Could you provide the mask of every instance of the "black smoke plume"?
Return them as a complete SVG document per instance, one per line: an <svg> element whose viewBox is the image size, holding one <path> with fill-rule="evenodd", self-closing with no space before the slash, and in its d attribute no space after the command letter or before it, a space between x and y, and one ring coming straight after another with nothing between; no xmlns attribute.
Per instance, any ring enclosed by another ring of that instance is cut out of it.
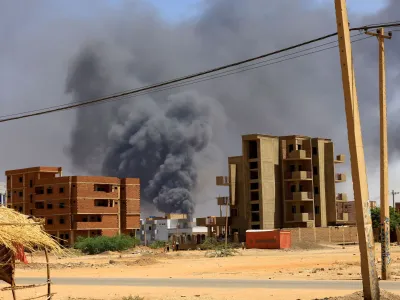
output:
<svg viewBox="0 0 400 300"><path fill-rule="evenodd" d="M240 134L259 132L276 135L299 134L332 138L335 143L335 152L348 154L348 150L338 49L335 48L251 71L191 86L85 108L78 110L69 151L74 166L89 173L125 177L141 177L143 198L148 203L153 203L162 211L193 212L195 205L211 189L213 193L215 175L223 175L227 155L240 155ZM103 20L107 26L91 35L88 41L81 45L69 72L67 90L77 100L85 100L166 80L271 51L336 31L334 3L316 6L314 1L214 0L203 2L203 11L196 17L174 25L166 22L153 11L134 4L123 4L121 11L105 14ZM353 48L364 140L369 170L377 165L378 101L377 40L371 39L353 44ZM389 108L395 104L399 64L398 48L400 39L395 37L387 43L388 79L388 94ZM391 0L384 10L362 17L355 15L350 16L352 26L397 20L400 2ZM390 134L389 145L391 154L398 152L397 134ZM349 179L346 192L351 193L351 180ZM392 119L394 129L398 121Z"/></svg>
<svg viewBox="0 0 400 300"><path fill-rule="evenodd" d="M158 103L149 97L142 97L130 104L111 104L106 114L93 107L83 109L78 115L78 122L84 124L75 131L74 138L82 142L73 144L69 151L77 166L84 166L92 174L122 177L139 177L141 181L142 199L153 204L160 211L168 213L175 212L193 214L195 207L193 194L198 182L198 170L201 166L203 155L212 156L215 146L212 142L215 113L220 118L224 117L223 110L216 101L192 91L187 91L169 95L164 94ZM112 88L112 81L103 74L104 67L99 59L98 53L100 45L85 48L77 58L70 71L66 92L72 93L77 101L98 97Z"/></svg>
<svg viewBox="0 0 400 300"><path fill-rule="evenodd" d="M211 142L212 136L212 100L200 96L196 93L186 92L166 97L165 108L157 104L137 103L134 108L135 112L130 114L126 121L113 131L110 138L110 146L103 165L103 174L108 174L114 176L137 176L141 178L144 199L152 201L158 210L168 213L172 212L193 213L195 206L192 193L197 183L197 168L195 160L197 154L207 150Z"/></svg>

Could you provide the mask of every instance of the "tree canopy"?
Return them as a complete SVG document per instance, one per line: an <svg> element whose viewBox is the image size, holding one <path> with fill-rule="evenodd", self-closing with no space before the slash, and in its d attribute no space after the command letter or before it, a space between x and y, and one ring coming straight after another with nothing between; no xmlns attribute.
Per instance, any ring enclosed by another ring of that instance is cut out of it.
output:
<svg viewBox="0 0 400 300"><path fill-rule="evenodd" d="M391 232L395 232L396 227L400 226L400 213L395 211L395 209L391 207L390 208L390 228ZM372 208L371 211L371 215L373 228L380 228L380 207L376 207L378 208Z"/></svg>

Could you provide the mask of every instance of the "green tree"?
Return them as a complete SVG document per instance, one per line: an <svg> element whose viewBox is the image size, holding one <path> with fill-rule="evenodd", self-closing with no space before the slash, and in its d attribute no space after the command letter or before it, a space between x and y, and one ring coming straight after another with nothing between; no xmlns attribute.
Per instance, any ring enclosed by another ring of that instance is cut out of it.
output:
<svg viewBox="0 0 400 300"><path fill-rule="evenodd" d="M390 208L390 231L394 233L396 228L396 227L400 226L400 213L395 211L395 209L391 207ZM380 228L380 208L379 207L371 209L371 215L373 228Z"/></svg>

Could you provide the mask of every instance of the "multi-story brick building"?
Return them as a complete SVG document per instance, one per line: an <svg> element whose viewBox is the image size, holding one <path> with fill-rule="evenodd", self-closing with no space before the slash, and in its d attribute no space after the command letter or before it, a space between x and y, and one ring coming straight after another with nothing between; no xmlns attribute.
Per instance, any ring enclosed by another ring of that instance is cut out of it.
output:
<svg viewBox="0 0 400 300"><path fill-rule="evenodd" d="M328 139L307 137L295 135L282 137L258 134L242 135L242 156L228 157L229 176L217 177L217 185L229 187L229 197L221 197L218 201L219 205L229 201L230 207L229 225L232 232L238 232L242 241L247 229L268 229L288 227L323 227L347 223L349 215L342 209L347 200L347 194L336 194L335 184L346 180L345 174L335 174L335 164L344 162L344 155L334 156L334 149L332 141ZM225 226L225 217L214 217L211 224L206 224L206 218L197 219L197 225L218 227Z"/></svg>
<svg viewBox="0 0 400 300"><path fill-rule="evenodd" d="M51 234L61 239L66 244L72 244L78 236L88 237L102 235L112 236L118 234L127 234L134 235L140 228L140 183L138 178L125 178L121 179L113 177L89 176L62 176L62 167L34 167L30 168L6 171L7 181L7 206L25 214L46 218L45 229Z"/></svg>

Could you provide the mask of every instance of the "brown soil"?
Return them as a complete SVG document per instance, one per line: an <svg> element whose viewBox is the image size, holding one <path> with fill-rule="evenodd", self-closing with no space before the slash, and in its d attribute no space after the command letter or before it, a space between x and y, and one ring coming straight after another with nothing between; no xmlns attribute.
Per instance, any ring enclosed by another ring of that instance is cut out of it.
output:
<svg viewBox="0 0 400 300"><path fill-rule="evenodd" d="M349 295L341 297L335 297L319 299L314 299L317 300L362 300L364 299L363 294L362 292L356 292L356 293ZM381 290L380 300L400 300L400 296Z"/></svg>
<svg viewBox="0 0 400 300"><path fill-rule="evenodd" d="M137 265L141 266L145 266L154 264L158 263L158 260L153 257L143 257L133 261L131 261L124 263L128 266Z"/></svg>
<svg viewBox="0 0 400 300"><path fill-rule="evenodd" d="M51 275L55 277L126 278L173 278L210 279L217 278L226 279L321 280L361 280L358 246L351 245L343 247L330 245L326 246L316 245L305 243L288 251L276 250L239 249L238 255L232 257L210 258L205 257L206 251L187 251L163 253L163 250L156 250L145 247L140 247L119 253L110 252L92 256L84 255L71 255L61 258L51 257ZM115 300L130 295L139 295L148 300L190 300L194 299L215 300L240 300L244 299L261 300L267 299L282 300L340 299L344 300L363 299L352 294L346 298L323 298L327 297L340 297L357 291L355 290L294 290L234 288L230 289L222 288L208 288L196 289L188 287L165 287L91 286L78 286L56 285L52 288L57 294L57 299L64 300L70 297L74 298ZM17 264L16 277L37 277L44 278L46 273L44 254L36 253L28 257L30 265ZM391 246L391 271L393 280L400 280L400 246ZM35 295L44 294L46 289L44 287L31 290L18 291L18 299L30 298ZM380 244L376 245L377 270L379 275L381 270L380 257ZM10 293L0 292L0 299L9 299ZM391 300L400 299L383 293L383 299Z"/></svg>

